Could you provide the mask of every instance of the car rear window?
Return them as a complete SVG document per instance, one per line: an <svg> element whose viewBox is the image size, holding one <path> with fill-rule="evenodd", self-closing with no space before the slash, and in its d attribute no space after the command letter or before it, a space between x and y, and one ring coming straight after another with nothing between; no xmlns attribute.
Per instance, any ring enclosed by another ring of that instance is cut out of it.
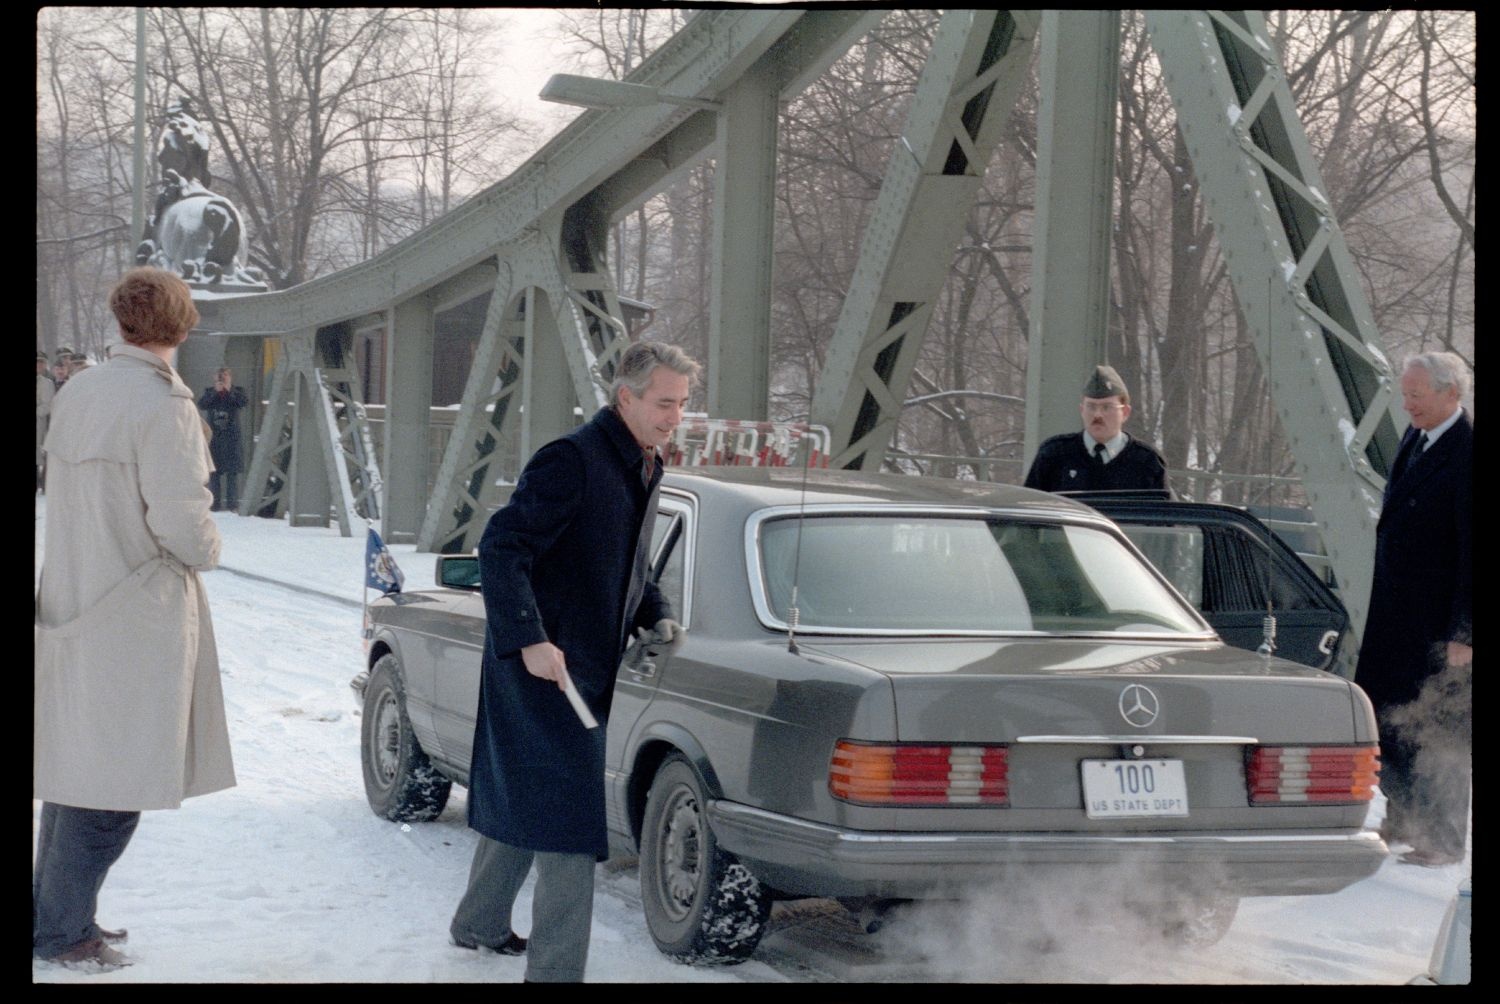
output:
<svg viewBox="0 0 1500 1004"><path fill-rule="evenodd" d="M806 629L980 633L1008 632L1198 634L1207 629L1120 541L1104 530L1078 525L972 518L859 515L771 519L760 527L760 569L765 598L774 617L788 623L795 577L799 627Z"/></svg>

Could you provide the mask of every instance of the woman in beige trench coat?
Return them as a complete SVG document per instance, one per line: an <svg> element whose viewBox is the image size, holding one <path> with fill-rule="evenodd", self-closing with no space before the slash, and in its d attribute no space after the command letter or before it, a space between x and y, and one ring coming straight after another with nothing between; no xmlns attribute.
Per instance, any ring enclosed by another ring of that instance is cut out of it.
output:
<svg viewBox="0 0 1500 1004"><path fill-rule="evenodd" d="M33 794L45 802L34 874L34 957L122 965L127 959L107 944L92 914L105 873L129 840L141 810L177 808L183 799L227 788L235 784L208 601L197 572L216 566L221 542L210 513L209 452L192 394L167 361L199 317L183 281L160 269L133 269L114 288L109 299L126 344L113 346L108 362L77 374L55 398L46 446L48 458L45 555L36 608Z"/></svg>

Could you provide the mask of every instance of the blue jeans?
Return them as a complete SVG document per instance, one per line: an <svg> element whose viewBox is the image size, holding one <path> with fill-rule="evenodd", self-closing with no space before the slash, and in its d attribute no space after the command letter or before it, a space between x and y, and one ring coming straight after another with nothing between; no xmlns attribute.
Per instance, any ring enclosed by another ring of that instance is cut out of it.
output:
<svg viewBox="0 0 1500 1004"><path fill-rule="evenodd" d="M99 936L100 929L95 922L98 895L109 869L125 850L139 822L140 813L80 808L43 802L33 876L33 958L48 959Z"/></svg>

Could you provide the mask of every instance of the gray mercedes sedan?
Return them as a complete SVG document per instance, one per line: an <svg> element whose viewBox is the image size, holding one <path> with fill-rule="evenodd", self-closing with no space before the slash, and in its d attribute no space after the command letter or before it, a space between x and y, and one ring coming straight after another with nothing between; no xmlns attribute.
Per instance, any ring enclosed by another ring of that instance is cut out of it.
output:
<svg viewBox="0 0 1500 1004"><path fill-rule="evenodd" d="M1002 880L1094 869L1103 877L1124 872L1155 885L1146 917L1167 937L1202 944L1225 934L1241 896L1332 893L1376 872L1387 848L1364 823L1379 771L1376 724L1369 701L1354 684L1319 668L1230 646L1108 517L1079 502L1011 486L873 474L774 468L670 468L662 485L650 568L689 632L675 653L632 647L621 666L607 729L607 816L616 853L637 856L646 926L663 953L687 961L730 963L751 956L775 898L830 897L873 912L894 901L957 897ZM389 595L370 605L368 675L361 674L363 779L372 809L388 820L433 820L445 805L451 783L466 784L477 707L484 614L474 556L442 556L435 589Z"/></svg>

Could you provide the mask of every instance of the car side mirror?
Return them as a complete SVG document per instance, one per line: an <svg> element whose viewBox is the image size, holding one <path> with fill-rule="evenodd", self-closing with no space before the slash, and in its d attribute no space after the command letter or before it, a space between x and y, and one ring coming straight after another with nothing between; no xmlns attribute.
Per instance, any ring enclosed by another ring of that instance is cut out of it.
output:
<svg viewBox="0 0 1500 1004"><path fill-rule="evenodd" d="M480 577L479 562L476 555L445 555L439 556L436 566L436 581L439 586L447 588L474 591L480 589Z"/></svg>

